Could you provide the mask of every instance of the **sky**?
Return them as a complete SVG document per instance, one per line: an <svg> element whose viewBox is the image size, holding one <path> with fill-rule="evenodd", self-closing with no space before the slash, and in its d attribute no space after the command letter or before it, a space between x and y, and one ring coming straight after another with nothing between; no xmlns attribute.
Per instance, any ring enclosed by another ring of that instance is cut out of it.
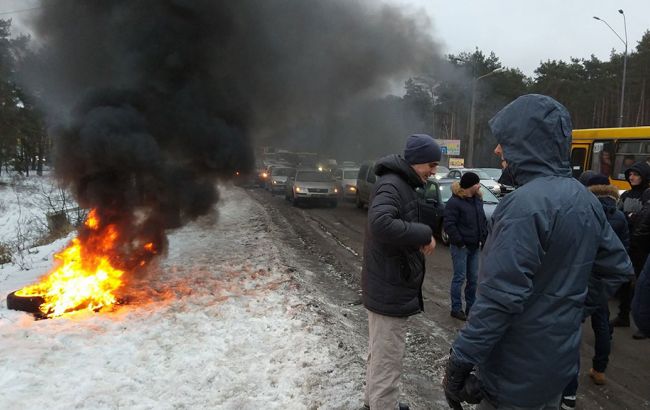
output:
<svg viewBox="0 0 650 410"><path fill-rule="evenodd" d="M384 0L390 4L397 4L408 12L416 14L421 18L428 18L432 36L441 46L442 54L456 54L463 51L471 52L477 47L485 53L494 52L506 67L516 67L531 77L541 61L560 59L567 61L570 57L587 58L592 54L602 60L607 60L612 49L622 53L623 44L606 25L593 19L593 15L604 19L625 39L623 19L617 10L622 8L626 14L629 51L633 50L645 31L650 29L650 0L548 0L544 2L519 0L502 0L490 2L483 0ZM39 4L39 0L0 0L0 13L32 7ZM29 12L11 14L0 14L0 18L13 17L16 30L25 30L25 20Z"/></svg>
<svg viewBox="0 0 650 410"><path fill-rule="evenodd" d="M520 0L500 0L496 1L472 0L451 1L447 0L389 0L421 15L424 10L431 20L431 28L434 38L441 44L443 54L457 54L462 51L473 52L476 46L487 55L492 50L506 67L517 67L530 77L542 61L557 59L568 61L570 57L589 58L592 54L602 60L608 60L612 49L622 53L624 45L604 23L593 19L595 15L605 20L625 39L623 17L617 9L623 9L627 20L628 50L633 51L645 31L650 30L650 1L640 0L548 0L544 2Z"/></svg>

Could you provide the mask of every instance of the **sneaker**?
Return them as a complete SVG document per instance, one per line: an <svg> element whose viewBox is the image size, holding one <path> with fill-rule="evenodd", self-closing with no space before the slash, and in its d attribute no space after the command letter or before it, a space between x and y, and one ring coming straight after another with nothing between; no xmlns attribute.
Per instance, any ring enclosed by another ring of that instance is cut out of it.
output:
<svg viewBox="0 0 650 410"><path fill-rule="evenodd" d="M602 385L606 384L605 372L599 372L591 368L589 372L589 376L595 385Z"/></svg>
<svg viewBox="0 0 650 410"><path fill-rule="evenodd" d="M637 340L641 340L646 339L649 337L645 333L640 330L639 330L635 333L634 333L632 337Z"/></svg>
<svg viewBox="0 0 650 410"><path fill-rule="evenodd" d="M453 317L462 321L466 321L467 319L467 318L466 314L462 311L451 311L450 315Z"/></svg>
<svg viewBox="0 0 650 410"><path fill-rule="evenodd" d="M616 318L609 322L610 328L617 327L629 327L630 325L629 315L626 315L622 316L618 315Z"/></svg>
<svg viewBox="0 0 650 410"><path fill-rule="evenodd" d="M561 402L561 404L560 409L565 410L572 410L576 408L576 396L563 396Z"/></svg>

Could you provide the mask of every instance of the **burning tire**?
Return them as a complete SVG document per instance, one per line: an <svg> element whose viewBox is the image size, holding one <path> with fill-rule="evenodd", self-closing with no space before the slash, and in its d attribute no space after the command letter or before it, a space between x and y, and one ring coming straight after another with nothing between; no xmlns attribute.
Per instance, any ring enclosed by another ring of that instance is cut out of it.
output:
<svg viewBox="0 0 650 410"><path fill-rule="evenodd" d="M41 312L38 307L46 301L40 296L19 296L15 294L16 292L14 291L7 296L7 308L13 310L23 311L37 315L41 315Z"/></svg>

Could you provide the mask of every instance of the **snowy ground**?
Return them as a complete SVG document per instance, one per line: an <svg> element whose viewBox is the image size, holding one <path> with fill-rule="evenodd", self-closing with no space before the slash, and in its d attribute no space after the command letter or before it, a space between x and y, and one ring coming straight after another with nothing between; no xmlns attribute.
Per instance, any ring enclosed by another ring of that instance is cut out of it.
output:
<svg viewBox="0 0 650 410"><path fill-rule="evenodd" d="M33 281L51 267L51 254L66 244L64 239L30 253L30 270L6 264L0 270L0 408L185 409L352 409L360 407L363 372L359 349L347 349L344 326L333 326L323 319L323 312L312 307L309 296L295 276L304 274L300 262L278 239L278 227L273 225L262 207L237 188L225 188L217 220L197 221L171 234L169 253L156 269L157 274L141 292L149 296L149 302L127 304L109 312L35 321L30 315L6 309L6 294Z"/></svg>

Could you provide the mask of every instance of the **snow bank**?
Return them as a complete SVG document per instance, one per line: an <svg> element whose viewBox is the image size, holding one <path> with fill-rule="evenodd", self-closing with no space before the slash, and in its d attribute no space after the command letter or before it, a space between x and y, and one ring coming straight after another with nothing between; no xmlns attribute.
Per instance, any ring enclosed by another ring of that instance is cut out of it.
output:
<svg viewBox="0 0 650 410"><path fill-rule="evenodd" d="M301 273L287 268L288 254L277 237L263 208L238 188L223 189L217 223L204 218L170 235L169 254L156 269L157 273L147 287L133 292L132 303L101 314L84 313L57 319L36 321L26 314L6 309L6 294L29 283L50 268L52 251L63 246L65 240L39 249L34 258L34 268L26 272L6 265L0 272L0 408L18 408L175 409L179 408L268 409L357 408L361 405L363 370L355 353L339 348L340 329L327 325L320 315L306 306L303 291L291 275ZM136 302L135 295L149 294L148 302ZM299 261L292 260L291 266L300 266Z"/></svg>

